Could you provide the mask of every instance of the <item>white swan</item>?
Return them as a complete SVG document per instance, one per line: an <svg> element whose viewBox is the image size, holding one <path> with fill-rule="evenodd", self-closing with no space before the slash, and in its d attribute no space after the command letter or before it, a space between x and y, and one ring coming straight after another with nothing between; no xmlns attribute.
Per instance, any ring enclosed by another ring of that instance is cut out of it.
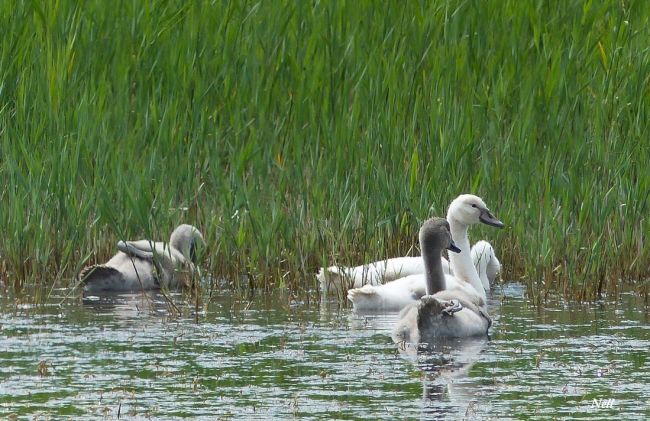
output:
<svg viewBox="0 0 650 421"><path fill-rule="evenodd" d="M338 290L344 291L348 289L359 288L365 285L379 285L405 277L424 273L424 265L420 256L412 257L406 256L387 259L353 267L337 266L332 266L320 269L316 276L319 282L321 291L325 293L332 293ZM441 257L444 273L453 274L450 263L445 258ZM489 264L488 275L489 280L493 282L500 266L497 259L498 268L495 272ZM474 250L478 243L472 249L472 256L474 259ZM472 196L470 195L461 195L457 199L463 196Z"/></svg>
<svg viewBox="0 0 650 421"><path fill-rule="evenodd" d="M490 280L494 280L495 272L491 278L487 274L487 268L489 264L488 255L493 256L497 263L492 266L499 265L491 245L484 241L478 243L469 253L469 240L467 236L467 230L470 225L480 222L502 228L503 224L492 215L483 201L475 195L461 195L450 204L447 216L451 229L453 238L461 249L461 253L457 255L450 255L450 262L454 276L446 279L447 289L461 289L471 296L476 294L484 303ZM356 310L363 311L379 310L388 311L396 311L417 300L425 294L426 275L422 274L415 274L379 286L369 285L349 290L348 297ZM441 266L444 270L446 261L441 260ZM474 260L478 266L482 276L477 271Z"/></svg>
<svg viewBox="0 0 650 421"><path fill-rule="evenodd" d="M426 278L424 272L399 278L381 285L373 285L367 284L362 287L348 290L348 299L353 303L353 308L359 311L397 311L416 301L426 294ZM491 283L496 279L496 275L500 272L500 264L490 243L482 240L478 242L472 247L471 254L472 260L481 280L485 291L489 291ZM466 289L468 293L476 293L472 286L464 282L460 282L453 276L446 277L447 289L457 288ZM445 269L446 259L441 259L443 271L447 276L450 272ZM422 262L421 257L417 258Z"/></svg>
<svg viewBox="0 0 650 421"><path fill-rule="evenodd" d="M407 306L400 314L400 318L393 331L393 337L396 342L404 341L412 343L433 342L438 338L463 337L486 335L491 324L491 319L484 308L485 302L476 294L469 294L460 289L446 289L446 280L439 257L443 248L449 248L453 250L454 243L450 229L451 224L441 218L432 218L424 223L420 231L420 240L422 255L425 266L427 295L423 296L420 300ZM450 254L450 258L453 262L455 254Z"/></svg>
<svg viewBox="0 0 650 421"><path fill-rule="evenodd" d="M196 255L195 249L198 244L203 244L203 238L199 230L190 225L182 224L175 229L171 235L169 243L159 242L154 242L150 240L128 241L119 241L117 247L119 251L106 264L89 266L80 271L79 278L84 285L84 294L107 291L134 291L156 289L161 287L174 288L188 284L188 280L194 275L198 273L198 268L194 266Z"/></svg>
<svg viewBox="0 0 650 421"><path fill-rule="evenodd" d="M486 297L485 289L474 265L470 253L470 245L468 235L468 230L469 226L480 222L492 226L499 228L503 228L504 224L496 218L492 214L482 199L474 195L464 194L455 199L450 205L447 215L447 219L449 223L452 236L457 245L462 251L457 254L451 254L449 258L454 277L460 281L468 282L477 292L479 297L485 301Z"/></svg>
<svg viewBox="0 0 650 421"><path fill-rule="evenodd" d="M359 288L365 285L377 285L411 275L424 273L424 265L420 256L412 257L397 257L358 266L352 267L331 266L326 268L321 268L316 276L319 282L322 291L326 293L331 293L343 288Z"/></svg>
<svg viewBox="0 0 650 421"><path fill-rule="evenodd" d="M481 240L476 243L472 248L471 253L472 260L480 278L485 291L489 291L492 284L501 270L501 265L491 244L487 241Z"/></svg>

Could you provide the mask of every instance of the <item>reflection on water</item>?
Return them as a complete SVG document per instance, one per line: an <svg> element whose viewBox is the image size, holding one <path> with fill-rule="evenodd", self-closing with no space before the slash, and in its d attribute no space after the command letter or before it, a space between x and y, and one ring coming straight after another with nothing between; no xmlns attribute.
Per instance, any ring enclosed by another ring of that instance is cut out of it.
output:
<svg viewBox="0 0 650 421"><path fill-rule="evenodd" d="M174 313L175 309L172 302L181 301L172 299L158 291L147 290L136 293L113 293L109 292L105 293L100 296L88 296L83 298L83 304L85 309L101 315L109 315L115 320L119 320L124 321L127 325L133 323L134 319L141 319L147 316L160 316L164 317Z"/></svg>
<svg viewBox="0 0 650 421"><path fill-rule="evenodd" d="M494 291L488 307L494 320L490 339L452 340L425 348L399 347L389 337L398 314L357 314L332 302L293 301L285 295L259 296L252 302L226 294L201 309L196 323L193 304L174 294L168 298L156 292L96 297L81 302L40 306L18 305L0 300L0 419L14 414L20 418L134 418L261 419L297 417L311 419L353 418L482 419L532 418L647 419L649 413L650 333L648 309L633 295L623 295L621 302L574 305L557 302L540 309L531 306L523 296L523 288L513 283Z"/></svg>

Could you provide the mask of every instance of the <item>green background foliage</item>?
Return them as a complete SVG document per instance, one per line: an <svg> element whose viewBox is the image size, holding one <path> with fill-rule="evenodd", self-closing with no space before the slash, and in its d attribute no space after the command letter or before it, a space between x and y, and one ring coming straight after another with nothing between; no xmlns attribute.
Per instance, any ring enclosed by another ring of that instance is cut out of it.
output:
<svg viewBox="0 0 650 421"><path fill-rule="evenodd" d="M621 279L635 281L646 294L650 259L647 247L650 144L648 137L650 94L650 3L645 1L265 1L21 1L0 3L0 219L4 233L0 248L1 273L10 286L72 284L81 266L110 257L118 239L149 237L164 240L181 221L199 226L209 244L201 263L212 281L225 276L234 286L314 288L314 273L320 265L349 264L417 252L416 235L420 222L429 215L444 215L450 201L464 191L480 195L507 227L502 232L486 227L471 229L472 240L486 238L494 244L504 266L504 279L525 279L533 299L555 291L583 300L617 290Z"/></svg>

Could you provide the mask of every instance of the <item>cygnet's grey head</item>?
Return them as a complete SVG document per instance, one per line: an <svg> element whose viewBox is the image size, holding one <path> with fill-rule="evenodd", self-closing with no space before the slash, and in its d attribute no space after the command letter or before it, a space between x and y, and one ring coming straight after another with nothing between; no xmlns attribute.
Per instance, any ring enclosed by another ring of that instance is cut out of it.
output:
<svg viewBox="0 0 650 421"><path fill-rule="evenodd" d="M429 219L423 223L419 233L419 239L422 251L427 250L440 250L444 248L454 252L459 253L460 249L455 245L452 238L448 221L443 218L435 217Z"/></svg>
<svg viewBox="0 0 650 421"><path fill-rule="evenodd" d="M499 228L503 228L504 224L495 217L490 211L482 199L477 196L469 194L464 194L459 196L450 204L447 215L449 220L454 219L466 225L482 223Z"/></svg>
<svg viewBox="0 0 650 421"><path fill-rule="evenodd" d="M172 232L170 239L170 245L181 252L185 257L194 263L196 263L196 248L200 245L205 245L202 234L200 232L196 227L186 224L181 224Z"/></svg>

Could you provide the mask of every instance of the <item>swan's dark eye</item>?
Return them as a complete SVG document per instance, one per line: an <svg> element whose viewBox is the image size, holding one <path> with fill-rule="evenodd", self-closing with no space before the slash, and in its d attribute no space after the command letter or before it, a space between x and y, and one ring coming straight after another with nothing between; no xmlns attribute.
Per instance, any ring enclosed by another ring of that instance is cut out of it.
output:
<svg viewBox="0 0 650 421"><path fill-rule="evenodd" d="M475 204L470 205L474 208L477 208L477 205Z"/></svg>

